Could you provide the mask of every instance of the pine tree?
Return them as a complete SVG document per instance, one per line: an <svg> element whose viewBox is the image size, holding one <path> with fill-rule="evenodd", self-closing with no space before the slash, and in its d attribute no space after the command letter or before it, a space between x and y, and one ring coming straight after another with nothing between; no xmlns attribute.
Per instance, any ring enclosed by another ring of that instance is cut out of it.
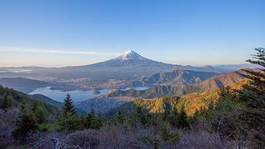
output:
<svg viewBox="0 0 265 149"><path fill-rule="evenodd" d="M48 114L49 116L48 111L45 110L45 109L41 104L37 103L33 103L32 110L34 113L36 115L38 124L42 123L46 121Z"/></svg>
<svg viewBox="0 0 265 149"><path fill-rule="evenodd" d="M8 108L11 107L12 103L12 98L11 100L8 96L4 96L4 99L1 105L1 108L6 111L7 111Z"/></svg>
<svg viewBox="0 0 265 149"><path fill-rule="evenodd" d="M124 116L121 112L120 110L117 115L117 119L118 123L122 123L120 124L124 123L125 118L124 117Z"/></svg>
<svg viewBox="0 0 265 149"><path fill-rule="evenodd" d="M260 67L259 69L253 70L248 69L244 70L246 73L246 77L250 80L250 84L247 85L243 88L245 89L242 94L242 99L246 102L247 106L247 108L243 115L242 114L242 119L244 120L243 124L247 124L247 126L246 130L250 132L249 130L251 130L251 134L249 135L253 136L255 142L259 143L257 144L265 145L265 49L263 48L258 48L254 50L257 52L254 56L253 54L253 59L250 59L246 61L250 63L259 65Z"/></svg>
<svg viewBox="0 0 265 149"><path fill-rule="evenodd" d="M69 94L68 93L64 101L64 117L66 117L70 115L74 115L75 113L74 107L72 101L72 100Z"/></svg>
<svg viewBox="0 0 265 149"><path fill-rule="evenodd" d="M149 112L144 108L138 107L137 106L135 115L137 120L139 120L142 125L146 126L150 121L150 116Z"/></svg>
<svg viewBox="0 0 265 149"><path fill-rule="evenodd" d="M178 111L176 106L174 106L173 111L172 109L168 118L169 123L173 126L176 127L178 126L178 119L177 121L178 115Z"/></svg>
<svg viewBox="0 0 265 149"><path fill-rule="evenodd" d="M88 113L87 118L86 116L86 121L85 126L86 128L95 129L99 129L102 125L102 121L98 118L94 112L93 110L92 112Z"/></svg>
<svg viewBox="0 0 265 149"><path fill-rule="evenodd" d="M253 57L254 60L249 59L247 62L258 65L261 67L259 70L251 70L247 69L243 70L248 74L246 75L245 76L250 80L250 84L244 88L246 88L246 89L253 92L257 95L260 96L264 95L265 87L265 49L263 48L259 48L255 49L257 52ZM253 105L251 106L264 106L264 101L262 100L261 100L254 101L262 104ZM253 102L251 103L253 104Z"/></svg>
<svg viewBox="0 0 265 149"><path fill-rule="evenodd" d="M190 128L190 126L187 114L186 113L184 108L183 106L178 114L177 121L179 127L184 128Z"/></svg>
<svg viewBox="0 0 265 149"><path fill-rule="evenodd" d="M169 117L172 110L170 103L166 102L164 102L163 107L164 111L163 120L169 119L167 118Z"/></svg>
<svg viewBox="0 0 265 149"><path fill-rule="evenodd" d="M31 132L37 129L37 119L30 107L27 105L23 105L23 109L22 107L21 112L22 113L19 117L16 123L16 128L13 132L14 137L19 138L25 139L26 136Z"/></svg>
<svg viewBox="0 0 265 149"><path fill-rule="evenodd" d="M68 131L80 129L83 127L82 120L83 119L80 119L77 115L76 117L76 112L75 112L71 97L70 96L68 93L64 101L64 108L63 108L64 110L63 117L60 122L60 126L61 126L63 130L68 130Z"/></svg>
<svg viewBox="0 0 265 149"><path fill-rule="evenodd" d="M90 114L89 112L86 118L86 122L85 127L88 128L92 128L96 120L95 113L92 111Z"/></svg>

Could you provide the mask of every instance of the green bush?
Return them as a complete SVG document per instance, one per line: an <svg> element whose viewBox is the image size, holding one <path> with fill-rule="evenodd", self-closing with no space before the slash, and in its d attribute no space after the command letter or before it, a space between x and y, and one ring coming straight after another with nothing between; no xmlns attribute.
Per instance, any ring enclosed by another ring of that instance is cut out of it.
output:
<svg viewBox="0 0 265 149"><path fill-rule="evenodd" d="M179 141L180 139L180 137L178 133L171 131L170 132L170 128L166 127L162 127L160 130L161 136L164 142L169 143L175 143Z"/></svg>
<svg viewBox="0 0 265 149"><path fill-rule="evenodd" d="M43 123L38 125L38 130L40 131L47 132L51 132L60 130L60 126L56 123Z"/></svg>
<svg viewBox="0 0 265 149"><path fill-rule="evenodd" d="M102 127L103 125L102 120L96 116L94 112L91 112L90 114L89 112L86 118L85 125L86 128L91 129L98 129Z"/></svg>
<svg viewBox="0 0 265 149"><path fill-rule="evenodd" d="M83 120L77 116L75 115L69 114L65 116L59 121L60 129L61 130L66 130L68 131L79 130L83 128Z"/></svg>

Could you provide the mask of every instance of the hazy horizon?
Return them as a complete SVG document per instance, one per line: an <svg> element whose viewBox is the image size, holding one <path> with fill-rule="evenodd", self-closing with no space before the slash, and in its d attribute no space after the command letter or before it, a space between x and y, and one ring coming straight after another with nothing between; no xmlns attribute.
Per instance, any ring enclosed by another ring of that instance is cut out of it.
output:
<svg viewBox="0 0 265 149"><path fill-rule="evenodd" d="M104 0L102 1L66 1L62 2L58 1L30 1L24 2L17 0L12 1L4 1L0 2L0 19L2 20L0 26L0 67L32 66L53 67L86 65L104 61L118 56L128 50L134 50L143 56L154 60L172 64L200 66L209 65L232 64L242 64L249 58L254 48L265 47L265 29L263 26L265 22L265 15L263 11L265 1L259 0L248 1L244 0L228 1L230 0L218 1L205 0L201 1L190 0L186 1L153 1L149 0L141 1L124 1L118 0L114 2Z"/></svg>
<svg viewBox="0 0 265 149"><path fill-rule="evenodd" d="M105 59L101 59L97 61L89 63L87 63L85 62L76 64L72 63L59 65L53 64L48 65L44 64L36 64L35 62L35 65L8 65L2 66L0 65L1 68L10 67L44 67L62 67L75 66L90 65L106 61L117 58L117 57L122 55L127 52L125 51L126 52L115 54L116 53L111 54L106 58ZM240 62L242 63L225 63L209 64L205 63L207 64L189 64L181 63L183 64L177 63L176 63L168 61L161 61L151 58L147 56L147 57L144 55L140 55L142 56L149 59L160 62L167 63L167 64L180 65L189 66L187 65L194 66L202 67L205 66L212 66L229 65L234 65L249 64L245 61ZM61 53L59 52L54 50L52 51L48 50L44 52L56 53ZM67 55L71 53L72 52L68 51L70 53L66 53ZM138 53L139 52L135 51L136 52ZM84 55L86 55L85 52ZM108 57L111 56L113 57ZM1 48L0 50L1 52ZM42 53L41 51L40 53ZM105 55L107 55L106 53ZM89 56L89 53L88 54Z"/></svg>

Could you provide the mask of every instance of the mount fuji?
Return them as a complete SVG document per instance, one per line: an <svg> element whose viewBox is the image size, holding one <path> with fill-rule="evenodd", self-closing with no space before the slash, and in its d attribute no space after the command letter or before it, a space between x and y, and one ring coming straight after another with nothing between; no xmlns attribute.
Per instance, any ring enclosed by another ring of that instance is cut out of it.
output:
<svg viewBox="0 0 265 149"><path fill-rule="evenodd" d="M8 76L17 77L24 77L34 79L42 80L44 81L49 80L62 81L60 80L67 81L86 80L95 81L99 82L109 80L131 80L140 79L143 77L147 77L157 73L170 72L174 70L188 70L210 72L216 72L216 69L211 67L198 67L178 65L169 64L152 60L144 57L132 50L130 50L119 56L115 58L105 61L89 65L77 66L64 67L58 68L42 68L34 69L29 73L21 73L17 74L17 73L8 74Z"/></svg>
<svg viewBox="0 0 265 149"><path fill-rule="evenodd" d="M154 61L150 59L144 57L135 52L136 51L130 50L121 55L116 58L112 59L99 63L92 65L93 66L112 66L121 67L125 66L146 65L159 65L159 66L163 65L168 67L169 66L173 66L173 65L160 62Z"/></svg>
<svg viewBox="0 0 265 149"><path fill-rule="evenodd" d="M116 58L116 60L121 60L125 61L132 60L137 60L144 61L149 59L143 57L134 51L132 50L130 50L126 52L122 55Z"/></svg>
<svg viewBox="0 0 265 149"><path fill-rule="evenodd" d="M81 66L67 67L61 68L67 75L71 75L71 77L87 77L91 79L92 80L107 80L111 79L120 80L134 79L143 76L145 76L160 72L173 71L171 70L177 69L177 65L168 64L161 62L154 61L150 59L144 57L132 50L130 50L119 56L115 58L102 62L90 65Z"/></svg>

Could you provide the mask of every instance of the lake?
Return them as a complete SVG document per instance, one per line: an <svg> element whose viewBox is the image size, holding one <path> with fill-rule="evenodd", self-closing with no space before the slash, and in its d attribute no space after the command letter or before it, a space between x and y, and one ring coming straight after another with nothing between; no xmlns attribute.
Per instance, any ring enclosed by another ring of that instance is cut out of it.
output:
<svg viewBox="0 0 265 149"><path fill-rule="evenodd" d="M149 87L127 87L129 88L121 89L119 90L126 91L132 89L140 91L145 90L151 88Z"/></svg>
<svg viewBox="0 0 265 149"><path fill-rule="evenodd" d="M71 94L69 95L71 96L73 101L76 102L82 101L93 98L99 96L106 95L108 94L110 90L108 89L97 90L99 91L99 94L95 94L93 90L87 91L78 90L68 91L64 91L51 89L51 87L41 87L43 88L39 88L28 94L31 94L29 95L37 94L41 94L46 96L54 100L61 102L63 102L67 94Z"/></svg>
<svg viewBox="0 0 265 149"><path fill-rule="evenodd" d="M86 100L100 96L105 95L106 95L112 90L110 89L101 89L96 91L99 91L98 94L94 94L96 93L92 90L86 91L79 90L67 91L55 90L50 88L52 87L43 87L37 89L32 92L28 93L31 95L36 94L41 94L46 96L54 100L61 102L63 102L67 94L70 94L71 98L72 98L73 102L78 102ZM147 87L134 87L132 88L126 88L121 90L125 90L134 89L137 90L144 90L149 88Z"/></svg>

